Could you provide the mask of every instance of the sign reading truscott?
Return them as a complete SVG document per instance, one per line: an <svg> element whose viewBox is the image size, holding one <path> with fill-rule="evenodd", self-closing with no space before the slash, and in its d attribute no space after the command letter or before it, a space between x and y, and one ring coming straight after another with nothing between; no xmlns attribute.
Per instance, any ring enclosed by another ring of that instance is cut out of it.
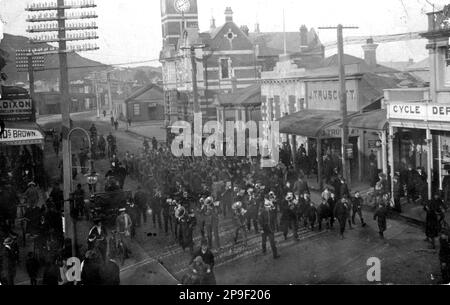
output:
<svg viewBox="0 0 450 305"><path fill-rule="evenodd" d="M423 103L394 103L389 103L388 110L388 119L416 120L425 121L450 122L450 104Z"/></svg>
<svg viewBox="0 0 450 305"><path fill-rule="evenodd" d="M6 128L4 134L0 138L0 144L14 145L21 144L38 144L42 142L44 138L43 134L40 131L36 130L22 129Z"/></svg>

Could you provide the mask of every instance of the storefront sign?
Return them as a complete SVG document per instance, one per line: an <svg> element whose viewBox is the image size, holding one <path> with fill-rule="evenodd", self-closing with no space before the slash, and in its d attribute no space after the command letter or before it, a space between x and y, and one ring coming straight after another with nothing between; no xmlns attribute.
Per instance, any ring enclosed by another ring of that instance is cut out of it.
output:
<svg viewBox="0 0 450 305"><path fill-rule="evenodd" d="M307 86L308 94L308 102L310 106L309 109L326 110L340 110L340 85L339 81L320 81L318 82L309 82ZM354 80L349 80L346 82L347 90L347 97L348 109L351 111L356 111L358 97L357 86L357 82Z"/></svg>
<svg viewBox="0 0 450 305"><path fill-rule="evenodd" d="M390 103L388 109L388 119L418 120L425 121L450 122L450 104L422 103Z"/></svg>
<svg viewBox="0 0 450 305"><path fill-rule="evenodd" d="M8 121L30 120L32 115L32 99L18 99L16 100L0 100L0 119Z"/></svg>
<svg viewBox="0 0 450 305"><path fill-rule="evenodd" d="M332 127L330 128L324 129L321 133L320 137L323 138L338 138L342 137L342 128ZM358 129L349 128L349 136L352 137L356 137L360 135Z"/></svg>
<svg viewBox="0 0 450 305"><path fill-rule="evenodd" d="M6 128L4 134L0 138L0 144L13 145L23 145L40 144L43 142L44 138L43 134L39 130L24 129L20 129Z"/></svg>

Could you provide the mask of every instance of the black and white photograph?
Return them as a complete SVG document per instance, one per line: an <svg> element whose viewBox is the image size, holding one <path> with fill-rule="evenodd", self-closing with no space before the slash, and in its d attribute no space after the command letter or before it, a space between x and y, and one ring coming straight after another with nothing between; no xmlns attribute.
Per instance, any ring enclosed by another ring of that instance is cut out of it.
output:
<svg viewBox="0 0 450 305"><path fill-rule="evenodd" d="M274 301L277 286L396 286L405 285L438 286L450 284L450 17L450 0L244 0L0 0L0 292L8 286L174 286L178 291L167 295L181 301L213 302L231 300ZM218 293L213 287L233 287Z"/></svg>

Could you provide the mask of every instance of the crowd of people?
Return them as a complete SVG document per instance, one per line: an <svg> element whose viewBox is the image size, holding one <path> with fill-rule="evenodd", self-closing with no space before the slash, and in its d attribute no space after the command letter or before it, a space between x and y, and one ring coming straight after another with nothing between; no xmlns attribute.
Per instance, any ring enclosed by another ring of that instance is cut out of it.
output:
<svg viewBox="0 0 450 305"><path fill-rule="evenodd" d="M152 222L154 228L174 238L183 250L188 250L192 256L189 271L183 279L184 284L214 284L214 253L220 252L225 242L221 240L220 229L227 218L233 224L232 249L239 244L246 246L250 234L261 234L262 253L266 254L268 240L274 260L280 257L275 240L275 235L280 232L286 240L292 238L299 240L298 232L301 227L310 230L334 230L337 221L339 236L344 239L347 228L353 229L358 221L363 228L368 226L363 212L364 200L359 192L352 192L340 172L340 158L335 150L328 150L324 155L325 170L324 175L325 185L318 202L313 202L307 179L316 172L314 156L307 152L303 146L299 147L296 171L287 146L281 148L279 165L271 168L261 168L258 158L234 157L175 157L168 148L158 144L155 138L145 139L139 152L135 153L126 152L122 160L118 161L116 139L111 133L105 138L97 135L96 127L92 125L90 129L91 139L91 153L94 158L109 158L112 169L105 175L105 179L117 178L113 190L107 182L105 191L115 191L123 189L126 176L138 181L140 185L134 194L127 199L127 206L120 208L114 227L107 229L103 219L95 217L87 238L87 251L83 256L82 283L87 285L120 284L119 267L131 253L131 240L136 234L136 229L147 222ZM60 212L64 204L63 194L58 184L54 185L45 204L38 208L39 195L35 181L23 180L27 183L20 196L13 188L14 181L10 175L3 178L0 193L3 247L1 283L12 284L19 258L16 234L13 229L16 224L17 207L23 204L27 206L22 216L26 221L26 232L34 238L35 251L29 253L25 262L31 284L36 284L37 271L44 267L44 284L67 284L64 274L65 262L72 255L70 241L64 239ZM390 182L387 176L377 171L372 198L375 208L373 219L378 225L379 237L384 239L389 211L401 208L400 197L406 197L412 200L422 199L426 214L426 238L435 248L435 238L440 237L440 255L444 280L449 278L450 250L444 215L447 206L437 193L428 201L423 185L416 181L426 181L422 171L410 168L406 171L396 174L391 198ZM74 205L78 211L74 217L83 216L86 195L79 185L74 194ZM193 240L197 235L201 236L201 242L197 251ZM79 157L82 172L87 158ZM19 160L27 159L22 153ZM80 156L88 153L82 149Z"/></svg>

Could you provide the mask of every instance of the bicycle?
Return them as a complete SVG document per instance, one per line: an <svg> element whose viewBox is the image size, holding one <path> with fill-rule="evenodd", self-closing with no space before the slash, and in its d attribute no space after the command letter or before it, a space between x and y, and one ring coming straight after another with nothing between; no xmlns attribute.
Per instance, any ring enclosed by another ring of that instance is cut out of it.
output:
<svg viewBox="0 0 450 305"><path fill-rule="evenodd" d="M120 235L117 231L112 231L112 236L109 241L110 253L110 257L117 259L120 261L121 266L123 266L126 258L127 256L127 250L125 244L122 240L122 239Z"/></svg>

